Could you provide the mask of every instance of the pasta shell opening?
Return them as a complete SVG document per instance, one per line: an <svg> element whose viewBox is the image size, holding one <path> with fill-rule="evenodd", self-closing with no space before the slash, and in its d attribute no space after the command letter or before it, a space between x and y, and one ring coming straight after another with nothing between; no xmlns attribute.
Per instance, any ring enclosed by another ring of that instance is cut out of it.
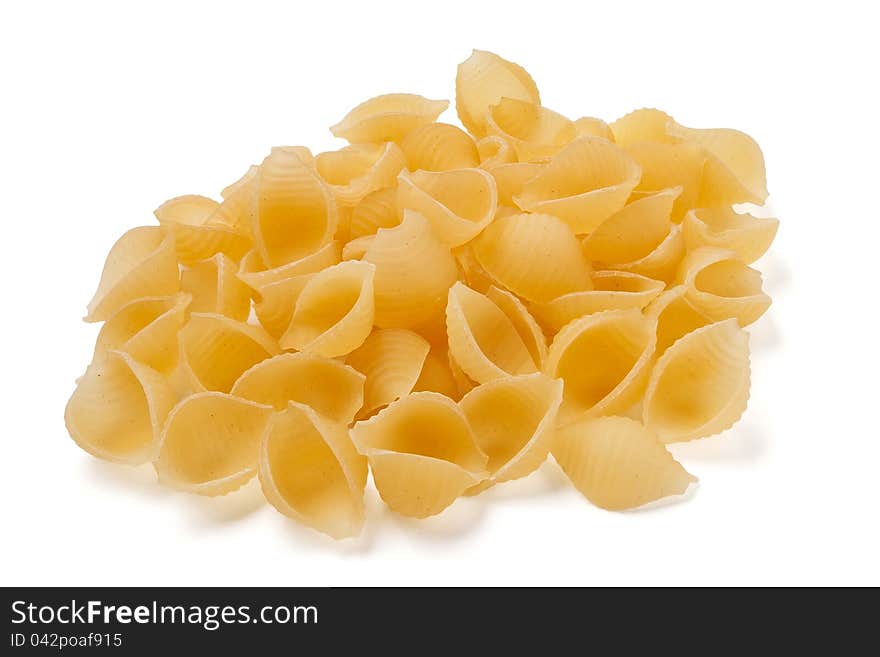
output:
<svg viewBox="0 0 880 657"><path fill-rule="evenodd" d="M544 164L527 162L514 162L506 164L501 164L488 169L495 181L498 194L498 204L509 207L515 207L514 197L519 195L526 183L533 179L543 170Z"/></svg>
<svg viewBox="0 0 880 657"><path fill-rule="evenodd" d="M680 338L693 331L712 322L712 320L699 311L687 298L687 289L682 284L664 291L644 310L646 315L655 319L657 323L657 343L656 352L658 356L665 352L667 348Z"/></svg>
<svg viewBox="0 0 880 657"><path fill-rule="evenodd" d="M672 224L667 235L663 240L652 252L640 259L625 263L609 264L605 265L610 269L638 274L650 278L668 283L675 280L686 252L685 245L680 225Z"/></svg>
<svg viewBox="0 0 880 657"><path fill-rule="evenodd" d="M502 137L512 145L520 161L525 162L539 160L553 156L578 135L573 122L560 114L532 102L505 97L496 104L490 107L486 122L488 134Z"/></svg>
<svg viewBox="0 0 880 657"><path fill-rule="evenodd" d="M319 154L315 159L315 165L318 173L329 186L338 204L344 207L354 207L368 194L393 184L398 174L406 164L403 152L394 142L384 144L361 144Z"/></svg>
<svg viewBox="0 0 880 657"><path fill-rule="evenodd" d="M688 250L692 251L705 246L732 250L740 261L749 264L761 257L767 250L775 237L778 227L778 220L774 218L759 218L749 214L739 214L729 207L708 209L697 209L688 213L682 224L683 237Z"/></svg>
<svg viewBox="0 0 880 657"><path fill-rule="evenodd" d="M214 200L199 195L188 195L170 199L153 212L162 226L174 234L177 259L185 265L209 258L219 253L223 253L238 261L251 246L251 241L247 236L237 232L233 226L233 221L225 217L223 206Z"/></svg>
<svg viewBox="0 0 880 657"><path fill-rule="evenodd" d="M396 199L397 193L395 188L389 187L372 192L364 197L353 210L351 218L350 234L351 240L366 236L375 235L380 228L391 228L400 224L402 214L398 212Z"/></svg>
<svg viewBox="0 0 880 657"><path fill-rule="evenodd" d="M641 178L633 193L632 198L640 198L653 195L662 190L678 187L681 191L672 204L671 219L677 223L681 221L685 213L699 204L706 156L705 151L699 146L689 143L672 143L641 142L626 146L625 150L637 163L641 170Z"/></svg>
<svg viewBox="0 0 880 657"><path fill-rule="evenodd" d="M443 123L431 123L416 129L405 138L401 144L401 148L406 158L407 168L411 171L423 170L436 172L478 167L480 163L480 158L475 141L469 134L455 126Z"/></svg>
<svg viewBox="0 0 880 657"><path fill-rule="evenodd" d="M491 284L485 293L488 299L492 301L507 317L520 337L527 349L537 370L540 370L547 356L548 350L546 338L537 322L520 299L513 294Z"/></svg>
<svg viewBox="0 0 880 657"><path fill-rule="evenodd" d="M432 345L425 359L418 379L413 387L413 392L421 392L425 391L439 393L456 401L461 397L456 380L450 365L448 352L445 347Z"/></svg>
<svg viewBox="0 0 880 657"><path fill-rule="evenodd" d="M250 290L238 277L239 266L224 253L217 253L214 257L192 264L181 272L181 289L192 296L191 311L222 314L239 321L246 321L250 314Z"/></svg>
<svg viewBox="0 0 880 657"><path fill-rule="evenodd" d="M502 137L495 135L484 137L477 142L477 147L480 160L480 166L489 170L495 167L503 164L514 163L518 160L515 150L509 142Z"/></svg>
<svg viewBox="0 0 880 657"><path fill-rule="evenodd" d="M349 112L340 122L330 128L334 136L345 139L352 143L399 142L416 129L435 120L450 104L445 100L431 100L415 94L395 93L377 96L362 103Z"/></svg>

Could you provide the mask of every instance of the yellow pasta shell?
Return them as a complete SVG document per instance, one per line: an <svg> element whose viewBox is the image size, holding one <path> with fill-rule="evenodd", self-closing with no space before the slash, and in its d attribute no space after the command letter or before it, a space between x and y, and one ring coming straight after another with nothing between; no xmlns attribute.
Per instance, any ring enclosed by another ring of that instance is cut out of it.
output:
<svg viewBox="0 0 880 657"><path fill-rule="evenodd" d="M676 140L669 135L668 126L674 122L673 118L663 111L652 108L644 108L635 110L613 122L610 127L614 137L614 141L622 146L628 146L643 142L672 143Z"/></svg>
<svg viewBox="0 0 880 657"><path fill-rule="evenodd" d="M435 120L448 106L448 100L431 100L415 94L396 93L377 96L368 100L354 108L337 124L330 128L333 135L347 140L352 143L400 142L412 131Z"/></svg>
<svg viewBox="0 0 880 657"><path fill-rule="evenodd" d="M704 246L708 246L728 249L734 252L739 260L747 264L754 262L766 252L773 240L778 229L778 220L774 218L759 218L747 213L739 214L729 207L709 209L696 209L687 214L682 224L682 232L687 250L692 251Z"/></svg>
<svg viewBox="0 0 880 657"><path fill-rule="evenodd" d="M477 143L477 147L480 160L480 167L490 169L503 164L514 163L518 160L514 147L503 137L492 135L481 138Z"/></svg>
<svg viewBox="0 0 880 657"><path fill-rule="evenodd" d="M696 329L711 323L712 320L699 311L687 298L687 288L683 285L678 285L663 292L653 300L645 310L646 315L653 318L657 321L657 343L656 352L658 356L665 352L667 348L680 338Z"/></svg>
<svg viewBox="0 0 880 657"><path fill-rule="evenodd" d="M341 245L337 242L333 241L298 260L273 268L266 267L257 251L250 251L241 261L238 277L254 291L259 292L268 285L302 275L316 273L341 261Z"/></svg>
<svg viewBox="0 0 880 657"><path fill-rule="evenodd" d="M609 125L600 119L592 117L583 117L574 121L575 128L577 137L585 137L589 136L600 137L612 142L615 141L614 135Z"/></svg>
<svg viewBox="0 0 880 657"><path fill-rule="evenodd" d="M429 391L439 393L452 399L459 399L460 395L457 382L451 368L448 352L445 346L432 345L422 366L419 377L412 389L413 392Z"/></svg>
<svg viewBox="0 0 880 657"><path fill-rule="evenodd" d="M242 177L221 191L222 202L220 206L220 210L215 216L218 224L223 223L236 232L250 239L252 238L252 228L256 211L257 202L256 201L259 177L259 167L253 164Z"/></svg>
<svg viewBox="0 0 880 657"><path fill-rule="evenodd" d="M349 241L343 248L342 255L342 260L360 260L365 255L375 238L375 235L366 235Z"/></svg>
<svg viewBox="0 0 880 657"><path fill-rule="evenodd" d="M490 107L486 120L486 128L489 134L504 138L515 150L519 161L526 162L546 159L556 154L577 136L577 131L573 122L560 114L533 102L504 97L496 104Z"/></svg>
<svg viewBox="0 0 880 657"><path fill-rule="evenodd" d="M493 283L492 279L479 263L474 255L472 246L469 243L454 250L453 253L459 269L460 273L459 277L470 287L478 292L485 293Z"/></svg>
<svg viewBox="0 0 880 657"><path fill-rule="evenodd" d="M454 169L473 168L480 164L480 157L474 139L467 133L455 126L443 123L430 123L413 131L402 141L401 148L406 158L407 168L411 171L446 171Z"/></svg>
<svg viewBox="0 0 880 657"><path fill-rule="evenodd" d="M492 301L509 319L525 345L537 369L540 370L547 356L548 350L546 338L537 322L519 298L506 290L490 285L485 293L488 299Z"/></svg>
<svg viewBox="0 0 880 657"><path fill-rule="evenodd" d="M400 224L402 214L398 212L396 200L397 193L395 188L388 187L373 192L364 197L353 210L351 218L350 235L351 239L357 239L362 237L376 234L379 228L391 228Z"/></svg>
<svg viewBox="0 0 880 657"><path fill-rule="evenodd" d="M194 263L181 272L181 289L192 296L191 311L222 314L239 321L246 321L250 313L250 290L238 277L239 266L221 251L209 259Z"/></svg>
<svg viewBox="0 0 880 657"><path fill-rule="evenodd" d="M315 163L317 172L328 185L340 207L354 208L367 194L392 185L395 181L398 174L406 165L404 154L396 144L391 143L383 144L360 144L333 151L322 153L316 156Z"/></svg>
<svg viewBox="0 0 880 657"><path fill-rule="evenodd" d="M656 194L659 191L677 187L681 190L672 207L671 218L677 223L681 221L685 213L699 204L706 156L704 149L692 143L674 143L641 142L626 146L626 151L638 164L641 170L641 178L632 195L633 200Z"/></svg>
<svg viewBox="0 0 880 657"><path fill-rule="evenodd" d="M211 257L219 253L224 253L237 262L251 246L251 240L231 227L232 221L222 218L222 205L211 199L196 195L188 195L174 198L167 201L153 212L162 226L174 234L177 259L184 264L191 264Z"/></svg>
<svg viewBox="0 0 880 657"><path fill-rule="evenodd" d="M686 252L683 236L680 225L671 224L667 235L651 253L637 260L625 263L610 264L604 265L609 269L630 272L668 283L675 280Z"/></svg>
<svg viewBox="0 0 880 657"><path fill-rule="evenodd" d="M518 196L522 191L524 186L541 172L545 165L541 163L523 162L513 162L499 165L488 168L496 183L499 205L515 207L514 197Z"/></svg>

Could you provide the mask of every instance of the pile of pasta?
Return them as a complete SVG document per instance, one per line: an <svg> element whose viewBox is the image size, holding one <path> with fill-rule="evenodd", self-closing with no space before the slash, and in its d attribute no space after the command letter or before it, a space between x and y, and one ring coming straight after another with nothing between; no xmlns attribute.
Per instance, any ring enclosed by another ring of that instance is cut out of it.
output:
<svg viewBox="0 0 880 657"><path fill-rule="evenodd" d="M609 124L591 116L572 120L542 105L537 87L525 69L492 53L476 50L457 71L455 95L460 127L437 120L449 103L409 94L378 95L354 109L330 130L350 145L315 155L303 146L279 147L222 192L220 201L194 195L173 198L154 211L159 225L132 228L112 246L85 320L102 323L93 358L66 407L66 425L76 443L94 456L124 464L152 463L162 484L211 497L231 493L256 475L267 500L282 513L335 538L357 535L365 521L364 494L369 471L381 498L394 512L421 519L441 512L459 498L531 474L552 454L574 486L597 506L618 511L684 492L695 480L669 452L667 444L710 436L733 426L746 408L750 379L748 326L771 305L758 271L749 266L768 249L778 221L740 212L733 205L763 203L767 196L762 152L752 139L738 130L685 128L657 109L639 109Z"/></svg>

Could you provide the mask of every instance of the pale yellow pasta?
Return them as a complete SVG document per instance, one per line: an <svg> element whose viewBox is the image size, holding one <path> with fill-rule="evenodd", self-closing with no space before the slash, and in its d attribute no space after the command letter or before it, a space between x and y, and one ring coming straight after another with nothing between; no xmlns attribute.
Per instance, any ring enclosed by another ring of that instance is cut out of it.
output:
<svg viewBox="0 0 880 657"><path fill-rule="evenodd" d="M548 350L546 339L539 325L523 303L516 295L490 284L485 294L507 317L525 345L535 365L536 369L540 370L547 356Z"/></svg>
<svg viewBox="0 0 880 657"><path fill-rule="evenodd" d="M342 260L360 260L365 255L375 238L375 235L366 235L353 239L346 243L342 251Z"/></svg>
<svg viewBox="0 0 880 657"><path fill-rule="evenodd" d="M662 190L677 187L681 190L673 205L671 219L677 223L681 221L685 213L699 204L706 154L702 147L689 143L679 143L673 144L653 142L640 142L625 147L627 152L638 164L641 170L641 178L632 195L633 200L654 194Z"/></svg>
<svg viewBox="0 0 880 657"><path fill-rule="evenodd" d="M284 353L259 362L241 374L232 387L230 393L235 396L273 407L278 411L283 411L291 401L306 405L334 422L346 425L350 423L363 404L365 378L363 374L337 360L305 353Z"/></svg>
<svg viewBox="0 0 880 657"><path fill-rule="evenodd" d="M216 215L217 223L223 223L236 232L251 239L256 209L256 199L259 177L259 167L253 164L242 177L221 191L222 202L220 206L220 212Z"/></svg>
<svg viewBox="0 0 880 657"><path fill-rule="evenodd" d="M478 152L480 159L480 166L487 169L504 164L513 163L517 161L516 151L509 142L502 137L495 135L482 137L477 143Z"/></svg>
<svg viewBox="0 0 880 657"><path fill-rule="evenodd" d="M532 212L552 214L566 221L575 233L584 234L593 231L605 220L623 207L640 178L640 167L622 148L600 137L582 137L573 141L551 158L544 168L524 186L522 192L513 199L521 209Z"/></svg>
<svg viewBox="0 0 880 657"><path fill-rule="evenodd" d="M269 285L301 275L316 273L341 261L341 246L338 242L332 241L314 252L299 259L274 268L267 268L260 255L257 251L250 251L241 261L238 276L244 283L257 292Z"/></svg>
<svg viewBox="0 0 880 657"><path fill-rule="evenodd" d="M333 134L352 143L400 142L412 131L435 120L448 106L448 100L431 100L415 94L396 93L377 96L368 100L354 108L338 123L330 128Z"/></svg>
<svg viewBox="0 0 880 657"><path fill-rule="evenodd" d="M499 205L512 207L516 206L514 198L520 194L524 186L541 172L544 166L542 163L524 162L515 162L494 166L488 169L496 182Z"/></svg>
<svg viewBox="0 0 880 657"><path fill-rule="evenodd" d="M175 393L163 375L123 352L110 350L101 358L94 361L80 379L65 409L65 423L70 436L82 449L96 457L120 463L137 464L148 462L155 457L163 422L176 401Z"/></svg>
<svg viewBox="0 0 880 657"><path fill-rule="evenodd" d="M607 268L639 274L646 277L670 283L675 280L686 252L683 236L680 225L671 224L667 235L659 245L647 255L635 261L605 265Z"/></svg>
<svg viewBox="0 0 880 657"><path fill-rule="evenodd" d="M467 489L487 477L487 458L478 447L467 419L462 411L451 399L433 392L418 392L394 402L369 420L356 423L351 431L351 437L358 451L368 457L377 491L391 510L406 516L422 518L440 513Z"/></svg>
<svg viewBox="0 0 880 657"><path fill-rule="evenodd" d="M649 107L635 110L613 122L610 126L615 142L625 147L642 142L673 143L677 140L669 135L668 126L674 123L673 117L660 110Z"/></svg>
<svg viewBox="0 0 880 657"><path fill-rule="evenodd" d="M479 263L474 255L472 246L468 244L455 249L453 253L459 269L459 278L470 287L478 292L485 293L493 283L492 279Z"/></svg>
<svg viewBox="0 0 880 657"><path fill-rule="evenodd" d="M556 416L562 400L563 381L551 379L540 373L530 375L500 378L476 387L463 397L459 403L471 427L478 446L487 456L488 478L467 492L474 494L494 484L523 477L534 471L545 461L554 436Z"/></svg>
<svg viewBox="0 0 880 657"><path fill-rule="evenodd" d="M257 469L261 438L274 412L271 407L217 392L202 392L184 398L170 412L162 432L158 457L154 463L160 482L170 487L187 492L210 496L224 495L238 489L253 477Z"/></svg>
<svg viewBox="0 0 880 657"><path fill-rule="evenodd" d="M456 282L449 291L446 313L446 321L450 354L468 377L474 381L482 383L514 374L522 374L536 371L537 367L526 345L507 315L489 298L467 287L460 282Z"/></svg>
<svg viewBox="0 0 880 657"><path fill-rule="evenodd" d="M384 328L411 328L424 323L434 317L442 316L448 289L457 279L458 274L455 260L449 250L432 231L428 220L417 212L407 211L401 224L393 228L381 228L362 259L376 266L374 282L375 300L375 325Z"/></svg>
<svg viewBox="0 0 880 657"><path fill-rule="evenodd" d="M364 342L361 346L346 357L346 364L366 376L364 388L364 401L358 417L368 417L380 408L411 393L419 378L430 348L429 342L416 333L405 329L377 329Z"/></svg>
<svg viewBox="0 0 880 657"><path fill-rule="evenodd" d="M398 212L396 200L397 194L396 187L388 187L373 192L364 197L352 211L350 223L350 238L354 239L375 234L379 228L391 228L400 224L402 214Z"/></svg>
<svg viewBox="0 0 880 657"><path fill-rule="evenodd" d="M129 302L139 298L172 295L179 291L179 271L175 253L173 235L161 227L139 227L127 231L112 247L104 265L97 291L89 304L85 322L104 321Z"/></svg>
<svg viewBox="0 0 880 657"><path fill-rule="evenodd" d="M195 195L188 195L174 198L167 201L153 212L161 225L174 234L177 259L184 264L191 264L211 257L218 253L223 253L235 260L239 260L251 246L251 240L238 232L232 227L233 220L223 218L223 209L219 203L206 197Z"/></svg>
<svg viewBox="0 0 880 657"><path fill-rule="evenodd" d="M358 261L344 261L315 274L306 284L298 296L289 327L280 340L281 348L294 349L329 357L335 357L345 355L360 346L369 334L374 320L375 310L373 286L376 267L370 263Z"/></svg>
<svg viewBox="0 0 880 657"><path fill-rule="evenodd" d="M457 395L449 397L456 399L460 399L463 395L467 393L479 384L470 378L461 368L453 356L451 350L447 352L449 368L456 386L457 391Z"/></svg>
<svg viewBox="0 0 880 657"><path fill-rule="evenodd" d="M315 164L317 172L328 185L340 207L351 208L356 206L367 194L389 186L394 182L398 174L406 165L404 154L396 144L391 143L383 144L360 144L322 153L315 157Z"/></svg>
<svg viewBox="0 0 880 657"><path fill-rule="evenodd" d="M284 334L290 325L296 303L302 291L306 285L316 274L315 273L296 275L261 287L259 292L253 292L253 308L259 324L278 341Z"/></svg>
<svg viewBox="0 0 880 657"><path fill-rule="evenodd" d="M480 156L473 137L456 126L443 123L430 123L411 132L401 143L401 148L406 158L407 168L411 171L445 171L456 169L477 167L480 163Z"/></svg>
<svg viewBox="0 0 880 657"><path fill-rule="evenodd" d="M397 204L400 210L414 210L428 219L435 234L450 247L460 246L474 238L493 220L498 205L497 192L494 178L484 170L475 168L439 172L421 171L401 173L398 179Z"/></svg>
<svg viewBox="0 0 880 657"><path fill-rule="evenodd" d="M560 412L560 421L568 422L583 416L613 415L625 411L637 401L643 391L650 369L656 341L655 322L636 309L602 311L576 319L561 329L552 342L544 369L545 374L553 378L561 378L565 382L563 407Z"/></svg>
<svg viewBox="0 0 880 657"><path fill-rule="evenodd" d="M489 225L473 242L473 251L477 261L492 279L519 296L533 302L544 303L564 294L591 288L590 267L573 232L566 223L551 215L523 213L499 218Z"/></svg>
<svg viewBox="0 0 880 657"><path fill-rule="evenodd" d="M486 119L486 129L490 135L502 137L512 146L520 162L538 161L548 158L557 153L577 136L577 131L573 122L560 114L533 102L504 97L496 104L491 107Z"/></svg>
<svg viewBox="0 0 880 657"><path fill-rule="evenodd" d="M423 363L419 377L412 389L413 392L427 391L439 393L456 400L461 397L456 379L451 368L448 351L445 345L432 345Z"/></svg>
<svg viewBox="0 0 880 657"><path fill-rule="evenodd" d="M559 430L552 451L555 459L574 486L592 503L607 510L618 511L637 507L673 495L682 495L697 479L686 471L674 458L653 432L631 418L610 416L584 419Z"/></svg>
<svg viewBox="0 0 880 657"><path fill-rule="evenodd" d="M238 276L239 266L221 251L209 259L194 263L181 272L181 289L193 296L190 311L222 314L240 321L246 321L250 313L250 290Z"/></svg>
<svg viewBox="0 0 880 657"><path fill-rule="evenodd" d="M456 109L460 120L467 130L477 138L486 137L487 129L486 123L489 110L503 98L507 98L540 104L540 97L536 84L529 74L520 66L488 51L474 50L471 56L458 66L456 78Z"/></svg>
<svg viewBox="0 0 880 657"><path fill-rule="evenodd" d="M711 247L702 247L688 254L681 263L678 280L686 286L688 298L699 311L714 321L735 317L743 328L756 320L771 306L771 298L762 291L762 274L738 260L732 251Z"/></svg>
<svg viewBox="0 0 880 657"><path fill-rule="evenodd" d="M766 252L773 240L778 229L778 220L774 218L759 218L747 213L739 214L729 207L709 209L696 209L687 214L682 224L682 232L686 247L690 252L702 246L709 246L728 249L734 252L739 260L747 264L754 262Z"/></svg>
<svg viewBox="0 0 880 657"><path fill-rule="evenodd" d="M194 390L228 392L242 373L257 363L278 353L278 343L262 328L239 322L218 314L193 313L188 323L180 330L181 359L190 384Z"/></svg>
<svg viewBox="0 0 880 657"><path fill-rule="evenodd" d="M748 334L731 319L699 328L685 335L669 347L657 361L652 371L645 394L643 415L646 426L655 431L662 441L667 443L692 440L716 434L732 426L741 416L747 405L750 381L749 346Z"/></svg>
<svg viewBox="0 0 880 657"><path fill-rule="evenodd" d="M262 489L268 501L281 513L334 538L341 539L359 534L363 525L365 516L363 499L367 476L367 460L352 446L346 426L331 422L320 416L307 406L291 402L285 410L274 415L261 441L259 456L259 477Z"/></svg>
<svg viewBox="0 0 880 657"><path fill-rule="evenodd" d="M661 355L672 344L683 336L703 326L712 323L712 320L698 310L687 298L687 289L683 284L668 289L655 298L645 310L645 314L655 319L657 323L657 338L656 355Z"/></svg>

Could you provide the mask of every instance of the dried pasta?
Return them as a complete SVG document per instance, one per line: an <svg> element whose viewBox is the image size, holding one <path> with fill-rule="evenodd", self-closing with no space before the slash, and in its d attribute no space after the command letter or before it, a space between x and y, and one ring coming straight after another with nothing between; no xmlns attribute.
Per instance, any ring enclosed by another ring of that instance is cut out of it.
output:
<svg viewBox="0 0 880 657"><path fill-rule="evenodd" d="M210 258L216 254L222 253L238 261L251 246L250 238L235 229L236 224L235 220L225 218L221 204L211 199L195 195L187 195L168 200L153 212L160 224L174 234L177 259L184 264L190 264Z"/></svg>
<svg viewBox="0 0 880 657"><path fill-rule="evenodd" d="M192 296L190 311L221 314L240 321L246 321L250 314L251 301L249 289L238 276L239 266L224 253L220 252L208 259L194 263L181 272L181 289Z"/></svg>
<svg viewBox="0 0 880 657"><path fill-rule="evenodd" d="M448 100L432 100L413 94L387 94L372 98L354 108L338 123L331 128L331 132L337 137L343 138L352 143L368 143L399 142L414 130L424 125L432 123L448 106Z"/></svg>

